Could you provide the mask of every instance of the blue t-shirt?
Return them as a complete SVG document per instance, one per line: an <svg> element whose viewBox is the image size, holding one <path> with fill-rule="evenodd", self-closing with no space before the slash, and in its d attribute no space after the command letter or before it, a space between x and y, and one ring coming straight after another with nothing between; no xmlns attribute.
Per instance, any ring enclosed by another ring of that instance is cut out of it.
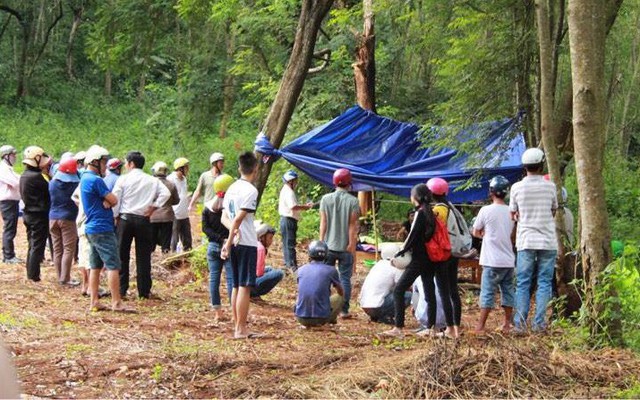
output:
<svg viewBox="0 0 640 400"><path fill-rule="evenodd" d="M67 220L75 222L78 212L78 207L71 198L71 196L78 185L78 182L64 182L58 179L54 179L49 182L49 190L51 201L51 207L49 213L49 220Z"/></svg>
<svg viewBox="0 0 640 400"><path fill-rule="evenodd" d="M120 175L110 172L104 179L105 184L109 190L110 191L112 191L115 185L117 180L120 176Z"/></svg>
<svg viewBox="0 0 640 400"><path fill-rule="evenodd" d="M80 185L81 198L84 211L87 217L85 227L86 234L92 234L114 232L114 219L112 210L103 206L104 197L110 192L102 179L94 172L90 170L86 170L82 175Z"/></svg>
<svg viewBox="0 0 640 400"><path fill-rule="evenodd" d="M295 309L295 316L302 318L328 318L331 313L330 297L332 284L340 285L338 271L334 267L315 261L301 267L297 270L298 290L298 296Z"/></svg>

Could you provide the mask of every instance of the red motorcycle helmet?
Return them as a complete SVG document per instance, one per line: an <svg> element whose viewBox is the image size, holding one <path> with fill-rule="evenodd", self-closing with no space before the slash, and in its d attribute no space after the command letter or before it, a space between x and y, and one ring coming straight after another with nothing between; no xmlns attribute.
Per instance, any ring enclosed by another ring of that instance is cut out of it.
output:
<svg viewBox="0 0 640 400"><path fill-rule="evenodd" d="M78 169L77 168L77 161L73 158L66 158L60 162L58 169L58 171L69 174L77 174Z"/></svg>
<svg viewBox="0 0 640 400"><path fill-rule="evenodd" d="M333 184L336 186L341 187L345 187L351 185L352 181L352 177L351 173L348 169L344 168L340 168L335 171L333 175Z"/></svg>

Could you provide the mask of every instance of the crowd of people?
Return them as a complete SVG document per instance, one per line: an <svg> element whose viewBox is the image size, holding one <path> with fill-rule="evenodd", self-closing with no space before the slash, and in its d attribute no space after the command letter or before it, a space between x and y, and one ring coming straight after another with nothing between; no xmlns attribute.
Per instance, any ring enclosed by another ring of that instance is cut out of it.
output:
<svg viewBox="0 0 640 400"><path fill-rule="evenodd" d="M14 146L0 146L0 208L3 220L3 263L26 265L27 278L34 283L40 281L40 268L48 242L60 286L81 286L93 310L110 309L117 312L136 312L126 304L130 280L131 245L135 240L136 285L138 298L152 299L151 255L158 246L163 254L191 250L193 243L189 215L203 195L202 230L207 239L210 303L216 320L224 317L220 288L223 269L236 339L261 336L249 330L247 322L251 302L259 301L283 279L286 270L296 276L299 289L293 315L303 327L313 327L351 318L351 293L360 211L358 200L350 193L353 177L348 168L337 169L333 175L334 190L319 201L319 237L308 246L308 263L298 267L297 228L302 212L315 206L312 202L300 204L297 197L298 174L290 170L283 175L278 207L285 270L266 265L266 256L277 229L255 220L258 192L254 185L259 163L252 151L238 155L238 180L224 172L225 159L222 153L213 153L209 159L211 168L200 176L192 197L188 194L189 159L180 156L169 166L160 160L151 167L151 176L144 171L146 159L142 153L132 150L123 159L111 158L107 149L96 145L77 153L64 153L56 163L41 147L31 146L24 150L22 176L13 171L18 156ZM503 331L526 331L533 281L536 285L536 312L530 327L535 331L547 329L546 309L551 297L557 245L554 217L558 204L555 185L543 177L544 152L528 148L521 158L527 177L512 186L502 175L491 178L488 191L492 202L480 210L471 228L447 197L450 185L443 178L433 178L412 188L410 200L414 207L405 228L408 237L401 245L387 244L381 248L382 259L376 263L366 277L359 296L359 304L372 321L394 326L381 336L404 337L405 313L410 304L420 325L417 336L459 337L462 307L458 287L458 259L471 248L471 234L483 240L479 261L483 268L480 300L481 314L473 333L482 333L499 288L504 316ZM20 211L27 231L28 253L25 262L16 257L14 245ZM71 267L75 261L82 272L82 283L71 279ZM99 289L104 269L109 291ZM111 307L103 306L99 298L111 295Z"/></svg>

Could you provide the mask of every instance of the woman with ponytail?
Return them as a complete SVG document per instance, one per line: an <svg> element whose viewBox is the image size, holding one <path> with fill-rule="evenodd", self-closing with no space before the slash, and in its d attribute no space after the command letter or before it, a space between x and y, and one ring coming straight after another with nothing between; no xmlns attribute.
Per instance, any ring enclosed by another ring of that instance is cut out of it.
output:
<svg viewBox="0 0 640 400"><path fill-rule="evenodd" d="M434 276L442 298L448 299L449 295L446 271L446 265L430 262L426 250L425 243L430 240L435 230L435 218L430 205L432 198L431 193L425 184L418 184L412 188L410 200L415 207L415 214L409 234L401 249L395 256L400 257L411 251L411 261L404 271L394 290L395 327L382 333L383 336L400 337L404 336L403 330L405 317L404 294L412 285L415 280L420 277L424 286L428 317L427 328L422 335L428 335L433 333L436 319L436 298L434 282ZM444 302L443 306L447 327L444 334L448 337L454 337L452 308L450 302Z"/></svg>

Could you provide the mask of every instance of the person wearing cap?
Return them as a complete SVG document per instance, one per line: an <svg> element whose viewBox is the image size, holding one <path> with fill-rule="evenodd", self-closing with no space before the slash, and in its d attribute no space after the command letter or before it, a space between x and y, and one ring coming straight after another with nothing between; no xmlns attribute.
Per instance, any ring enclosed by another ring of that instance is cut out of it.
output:
<svg viewBox="0 0 640 400"><path fill-rule="evenodd" d="M2 239L3 253L3 263L14 264L24 262L16 257L14 243L14 239L17 232L17 228L19 212L20 190L20 175L15 172L13 167L16 161L16 149L10 145L3 145L0 149L0 211L2 215L3 223L3 235Z"/></svg>
<svg viewBox="0 0 640 400"><path fill-rule="evenodd" d="M258 239L257 254L256 283L251 292L251 297L254 301L269 293L284 277L284 271L266 265L266 256L269 248L273 241L276 230L268 224L262 223L256 225L256 234Z"/></svg>
<svg viewBox="0 0 640 400"><path fill-rule="evenodd" d="M345 292L340 282L339 274L334 267L324 263L329 251L327 244L322 241L312 241L308 246L309 263L302 266L296 271L298 291L294 314L298 323L306 328L337 323L337 317L345 301ZM336 294L331 295L331 287L335 288Z"/></svg>
<svg viewBox="0 0 640 400"><path fill-rule="evenodd" d="M169 254L171 247L171 242L173 225L175 218L173 207L179 203L180 199L178 192L173 182L167 180L168 167L166 163L159 161L153 165L151 169L153 176L159 179L161 183L165 185L170 192L170 197L164 205L153 212L150 218L153 230L154 250L156 245L161 246L161 250L163 254Z"/></svg>
<svg viewBox="0 0 640 400"><path fill-rule="evenodd" d="M111 310L117 312L131 312L131 310L124 306L120 293L120 273L121 265L118 250L118 243L115 231L112 208L119 202L118 198L108 190L102 178L105 174L109 153L107 149L94 145L86 152L86 160L87 168L80 181L80 196L83 210L86 216L84 230L89 246L89 261L90 273L89 277L90 311L97 311L107 309L100 303L99 282L102 269L106 268L109 288L111 292Z"/></svg>
<svg viewBox="0 0 640 400"><path fill-rule="evenodd" d="M213 320L217 321L221 319L223 315L223 311L221 306L220 285L222 269L224 267L226 277L228 298L231 304L233 286L233 271L230 259L223 260L221 257L221 250L223 245L229 234L229 230L224 225L221 220L223 207L223 203L226 192L234 180L229 174L222 174L216 178L213 185L216 196L213 200L205 203L202 215L202 231L208 238L207 259L209 270L209 281L210 303L215 315Z"/></svg>
<svg viewBox="0 0 640 400"><path fill-rule="evenodd" d="M34 282L40 282L40 265L44 258L46 243L49 232L49 222L50 198L47 179L44 175L44 171L48 168L49 158L42 148L35 146L28 146L24 152L23 163L26 169L20 178L20 187L21 197L24 203L23 220L26 227L29 246L27 260L27 278Z"/></svg>
<svg viewBox="0 0 640 400"><path fill-rule="evenodd" d="M117 180L113 193L120 201L113 209L113 214L119 220L117 229L120 249L121 270L120 275L120 287L121 295L125 298L129 285L129 268L131 245L135 238L137 281L138 297L145 299L150 299L152 285L151 268L151 254L154 247L152 226L149 218L155 210L163 206L170 197L170 192L159 180L145 173L142 169L145 163L145 157L139 151L130 151L125 157L128 173Z"/></svg>
<svg viewBox="0 0 640 400"><path fill-rule="evenodd" d="M108 189L112 191L114 187L116 182L121 174L123 164L121 160L117 158L110 158L107 163L107 173L104 181Z"/></svg>
<svg viewBox="0 0 640 400"><path fill-rule="evenodd" d="M166 179L174 184L178 192L180 199L179 203L173 206L175 217L173 222L171 244L171 251L176 253L179 240L182 244L182 251L190 251L192 247L192 240L191 227L189 217L189 202L187 178L189 171L189 160L183 157L179 157L173 162L174 171Z"/></svg>
<svg viewBox="0 0 640 400"><path fill-rule="evenodd" d="M60 162L53 178L49 183L49 192L51 200L51 208L49 212L49 229L53 252L53 262L57 272L59 284L65 286L77 286L80 282L71 280L70 275L78 238L76 220L78 213L78 207L72 199L72 195L78 186L80 180L77 175L77 163L73 158L67 157Z"/></svg>
<svg viewBox="0 0 640 400"><path fill-rule="evenodd" d="M301 211L310 209L313 205L312 201L303 205L298 204L297 195L296 197L295 189L298 183L298 175L294 170L289 170L282 177L284 183L280 192L278 209L280 217L280 224L283 246L284 259L286 267L293 271L297 269L296 251L298 222L300 218Z"/></svg>
<svg viewBox="0 0 640 400"><path fill-rule="evenodd" d="M547 326L546 310L552 296L552 282L554 278L555 264L557 253L557 243L554 216L558 206L555 183L544 180L543 173L545 158L544 152L537 148L529 148L522 154L522 163L527 174L521 181L514 184L511 188L509 205L512 218L517 223L516 244L517 253L516 266L516 294L514 323L516 331L522 332L526 331L531 298L530 293L535 270L537 270L536 311L530 327L535 331L544 331Z"/></svg>
<svg viewBox="0 0 640 400"><path fill-rule="evenodd" d="M329 249L326 261L328 265L334 266L337 260L340 280L345 293L341 317L346 318L350 317L349 311L351 291L351 280L355 258L358 227L358 218L360 214L360 207L357 199L348 192L353 182L351 172L344 167L335 171L333 175L333 182L336 188L334 192L323 196L320 202L320 240L326 243Z"/></svg>
<svg viewBox="0 0 640 400"><path fill-rule="evenodd" d="M200 175L197 186L189 203L188 210L191 211L202 194L204 193L203 204L214 199L215 195L213 188L213 183L216 177L222 174L224 166L224 154L216 152L210 156L209 161L211 166L210 170L204 172Z"/></svg>

